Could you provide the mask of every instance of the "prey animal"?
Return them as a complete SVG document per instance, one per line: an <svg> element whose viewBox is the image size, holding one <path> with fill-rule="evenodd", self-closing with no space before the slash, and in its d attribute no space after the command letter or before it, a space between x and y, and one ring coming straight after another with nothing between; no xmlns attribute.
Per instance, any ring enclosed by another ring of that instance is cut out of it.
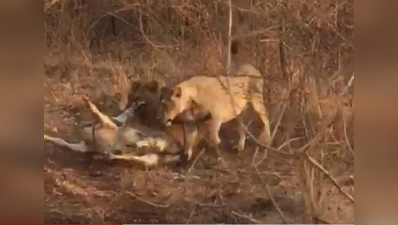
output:
<svg viewBox="0 0 398 225"><path fill-rule="evenodd" d="M83 97L83 99L98 122L93 126L87 126L83 128L80 135L82 139L79 143L70 143L63 139L44 134L44 140L53 143L58 146L64 147L73 151L82 152L93 152L103 154L107 159L114 160L114 159L131 161L149 167L153 167L162 164L167 164L179 162L184 157L182 145L172 136L162 131L152 129L144 125L140 124L137 120L132 117L125 117L119 121L123 123L119 127L112 119L100 111L87 97ZM135 104L128 109L133 110L129 113L131 114L140 108L140 104Z"/></svg>

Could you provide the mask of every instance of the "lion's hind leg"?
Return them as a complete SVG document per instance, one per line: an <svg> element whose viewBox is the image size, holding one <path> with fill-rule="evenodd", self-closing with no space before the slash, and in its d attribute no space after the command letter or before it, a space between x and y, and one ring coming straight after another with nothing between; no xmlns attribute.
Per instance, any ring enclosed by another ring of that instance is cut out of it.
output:
<svg viewBox="0 0 398 225"><path fill-rule="evenodd" d="M246 135L246 127L244 123L243 122L242 117L241 115L237 117L238 128L239 132L239 139L237 147L238 152L239 152L243 151L245 147Z"/></svg>
<svg viewBox="0 0 398 225"><path fill-rule="evenodd" d="M254 109L258 114L264 125L263 131L260 135L259 140L262 144L269 145L271 144L272 140L270 128L270 123L264 104L263 105L262 101L256 101L259 99L255 99L251 102Z"/></svg>

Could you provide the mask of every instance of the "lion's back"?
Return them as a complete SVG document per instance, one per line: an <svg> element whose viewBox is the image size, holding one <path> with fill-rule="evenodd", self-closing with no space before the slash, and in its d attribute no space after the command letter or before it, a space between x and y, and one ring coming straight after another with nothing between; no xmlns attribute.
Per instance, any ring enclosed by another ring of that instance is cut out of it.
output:
<svg viewBox="0 0 398 225"><path fill-rule="evenodd" d="M206 101L223 101L225 97L229 97L228 90L228 86L230 89L230 93L238 97L247 98L249 94L258 94L262 93L263 87L263 79L260 72L251 65L247 64L248 65L242 67L239 73L229 77L223 76L209 76L201 75L193 77L179 84L180 87L185 88L192 88L196 90L198 96L206 98Z"/></svg>

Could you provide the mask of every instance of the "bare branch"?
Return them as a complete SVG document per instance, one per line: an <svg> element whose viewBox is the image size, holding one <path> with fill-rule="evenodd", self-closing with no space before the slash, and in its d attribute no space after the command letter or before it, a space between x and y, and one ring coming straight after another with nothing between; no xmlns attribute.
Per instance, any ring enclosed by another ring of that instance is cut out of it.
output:
<svg viewBox="0 0 398 225"><path fill-rule="evenodd" d="M264 180L257 167L254 167L257 173L260 178L261 181L265 187L266 192L275 208L278 212L284 224L289 224L289 223L284 215L283 211L280 208L273 196L270 190L268 185Z"/></svg>
<svg viewBox="0 0 398 225"><path fill-rule="evenodd" d="M46 12L51 8L58 2L60 1L58 0L48 0L50 1L45 1L44 4L44 13Z"/></svg>
<svg viewBox="0 0 398 225"><path fill-rule="evenodd" d="M248 220L254 224L260 224L262 223L252 217L244 214L239 213L235 211L232 211L232 215L233 214L237 216Z"/></svg>
<svg viewBox="0 0 398 225"><path fill-rule="evenodd" d="M349 88L351 88L349 87L353 85L354 77L354 73L351 77L344 90L342 91L341 96L344 96L348 91Z"/></svg>
<svg viewBox="0 0 398 225"><path fill-rule="evenodd" d="M345 139L348 147L351 153L354 155L354 151L348 138L347 129L347 121L345 117L343 115L343 126Z"/></svg>
<svg viewBox="0 0 398 225"><path fill-rule="evenodd" d="M227 75L229 75L231 62L231 50L232 34L232 0L228 0L229 4L229 18L228 25L227 50L227 56L225 66L225 70Z"/></svg>
<svg viewBox="0 0 398 225"><path fill-rule="evenodd" d="M154 207L161 208L167 208L171 205L169 204L165 204L167 205L155 203L141 198L132 193L127 191L126 194L127 194L132 197L142 202L152 206Z"/></svg>
<svg viewBox="0 0 398 225"><path fill-rule="evenodd" d="M324 168L314 159L308 154L305 154L307 160L313 165L325 174L326 176L340 192L345 196L353 203L354 203L354 197L347 192L343 190L343 189L338 183L336 179L332 177L329 171L328 171Z"/></svg>
<svg viewBox="0 0 398 225"><path fill-rule="evenodd" d="M205 149L202 149L198 156L197 156L191 166L188 170L187 172L189 173L193 168L197 162L201 157L205 151Z"/></svg>
<svg viewBox="0 0 398 225"><path fill-rule="evenodd" d="M201 203L196 200L192 199L186 199L188 198L184 199L189 202L197 205L197 206L209 208L221 208L228 207L231 205L225 204L211 204Z"/></svg>

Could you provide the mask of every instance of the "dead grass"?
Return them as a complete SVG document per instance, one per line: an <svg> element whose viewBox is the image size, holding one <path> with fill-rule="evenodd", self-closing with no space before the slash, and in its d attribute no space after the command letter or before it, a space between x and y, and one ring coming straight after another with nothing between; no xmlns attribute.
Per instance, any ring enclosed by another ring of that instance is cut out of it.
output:
<svg viewBox="0 0 398 225"><path fill-rule="evenodd" d="M45 176L45 223L239 223L311 223L323 220L332 223L354 223L353 205L340 191L353 195L353 182L349 182L354 170L353 141L353 90L347 85L353 73L354 40L353 35L353 1L346 0L260 1L233 1L232 37L242 38L242 47L238 61L251 63L261 70L266 80L266 104L275 130L274 147L285 153L294 154L301 150L306 153L292 157L258 149L253 140L248 140L248 149L241 156L229 152L227 147L223 153L231 171L226 171L212 164L212 155L205 152L192 168L160 168L149 171L117 165L106 165L102 162L93 162L89 158L46 145ZM73 1L45 1L45 49L44 64L46 76L44 104L45 132L54 132L71 140L81 121L91 120L83 109L71 107L74 95L87 94L106 113L114 115L125 105L125 93L131 79L157 79L171 85L188 76L203 73L217 74L223 71L228 29L228 2L178 1L95 1ZM235 133L222 129L223 140L234 140ZM306 158L305 154L311 156L328 174ZM256 133L256 123L252 122L248 130Z"/></svg>

